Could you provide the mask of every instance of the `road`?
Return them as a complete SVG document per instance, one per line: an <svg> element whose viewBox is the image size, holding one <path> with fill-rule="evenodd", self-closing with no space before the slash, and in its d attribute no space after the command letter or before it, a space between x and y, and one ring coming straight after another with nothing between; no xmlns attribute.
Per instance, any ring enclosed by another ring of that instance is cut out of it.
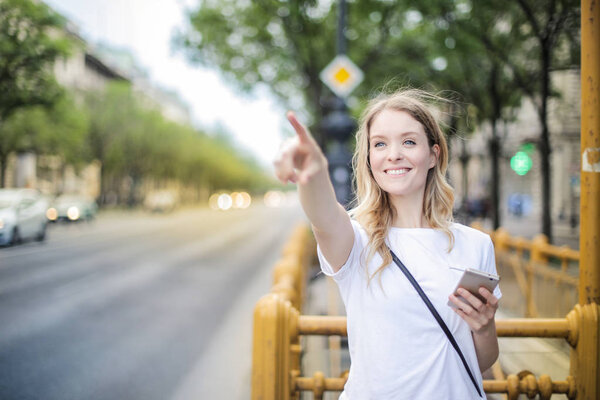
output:
<svg viewBox="0 0 600 400"><path fill-rule="evenodd" d="M182 210L170 215L115 212L102 214L92 223L53 226L45 243L29 243L0 250L0 399L245 399L249 397L250 377L252 309L256 300L268 291L271 281L270 271L291 231L302 218L298 207L273 209L258 205L245 210L222 212L200 209Z"/></svg>

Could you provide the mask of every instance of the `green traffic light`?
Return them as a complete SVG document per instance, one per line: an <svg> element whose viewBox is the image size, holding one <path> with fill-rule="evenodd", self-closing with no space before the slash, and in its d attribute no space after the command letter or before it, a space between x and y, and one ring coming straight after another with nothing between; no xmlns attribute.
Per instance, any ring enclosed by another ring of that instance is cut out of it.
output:
<svg viewBox="0 0 600 400"><path fill-rule="evenodd" d="M510 163L511 167L518 175L522 176L526 174L531 169L532 165L532 161L530 157L527 153L523 151L519 151L512 157Z"/></svg>

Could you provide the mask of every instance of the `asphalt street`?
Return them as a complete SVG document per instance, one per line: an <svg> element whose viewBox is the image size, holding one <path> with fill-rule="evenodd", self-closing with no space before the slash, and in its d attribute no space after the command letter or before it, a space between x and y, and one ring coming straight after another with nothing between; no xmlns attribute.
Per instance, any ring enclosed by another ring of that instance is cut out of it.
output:
<svg viewBox="0 0 600 400"><path fill-rule="evenodd" d="M271 269L294 226L302 220L300 207L268 208L257 204L246 210L214 211L207 209L186 209L167 215L153 215L141 212L112 212L101 214L94 222L52 226L46 243L29 243L0 249L0 399L245 399L249 397L250 377L252 309L256 300L268 291L271 281Z"/></svg>

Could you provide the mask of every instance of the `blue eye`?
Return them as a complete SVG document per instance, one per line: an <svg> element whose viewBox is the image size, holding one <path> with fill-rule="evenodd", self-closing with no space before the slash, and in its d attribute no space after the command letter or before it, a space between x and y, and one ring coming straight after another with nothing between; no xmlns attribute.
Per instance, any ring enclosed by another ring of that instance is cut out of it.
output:
<svg viewBox="0 0 600 400"><path fill-rule="evenodd" d="M373 146L374 148L381 147L385 144L382 142L375 142Z"/></svg>
<svg viewBox="0 0 600 400"><path fill-rule="evenodd" d="M404 144L414 145L417 143L413 140L409 139L407 140L406 141L405 139Z"/></svg>

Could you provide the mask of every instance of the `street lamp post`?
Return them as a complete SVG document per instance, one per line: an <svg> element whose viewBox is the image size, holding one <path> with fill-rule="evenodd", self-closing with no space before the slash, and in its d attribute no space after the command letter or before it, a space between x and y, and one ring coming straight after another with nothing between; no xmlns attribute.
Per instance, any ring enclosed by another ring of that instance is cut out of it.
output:
<svg viewBox="0 0 600 400"><path fill-rule="evenodd" d="M356 124L348 114L345 100L340 96L335 96L332 100L328 102L328 114L324 117L321 127L326 137L330 139L327 149L326 156L329 163L329 172L334 188L337 200L344 206L348 206L352 199L352 181L351 154L347 148L346 144L356 128ZM346 51L346 39L344 34L346 22L346 4L345 0L339 0L337 35L337 55L345 55Z"/></svg>
<svg viewBox="0 0 600 400"><path fill-rule="evenodd" d="M352 199L352 183L351 154L347 147L347 143L357 125L348 114L345 103L342 99L336 96L331 103L330 107L330 111L323 120L321 127L328 137L332 139L328 146L326 155L329 163L329 171L330 175L338 202L345 206L349 205Z"/></svg>

